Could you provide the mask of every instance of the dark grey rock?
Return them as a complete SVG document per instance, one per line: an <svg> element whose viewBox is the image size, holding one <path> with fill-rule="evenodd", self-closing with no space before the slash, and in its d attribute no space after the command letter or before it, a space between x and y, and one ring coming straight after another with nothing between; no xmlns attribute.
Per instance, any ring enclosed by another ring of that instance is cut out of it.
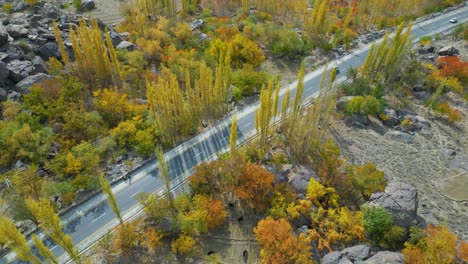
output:
<svg viewBox="0 0 468 264"><path fill-rule="evenodd" d="M387 185L384 192L373 193L370 198L368 204L371 206L379 206L393 213L394 215L394 223L407 229L410 227L418 224L417 208L418 206L418 193L415 188L408 184L400 182L392 182Z"/></svg>
<svg viewBox="0 0 468 264"><path fill-rule="evenodd" d="M17 82L18 82L30 75L34 70L34 67L30 61L23 61L16 60L9 62L7 65L7 67L10 72L9 74L10 78Z"/></svg>
<svg viewBox="0 0 468 264"><path fill-rule="evenodd" d="M322 264L338 264L341 258L342 254L342 253L338 251L334 251L332 252L327 254L322 258L321 263Z"/></svg>
<svg viewBox="0 0 468 264"><path fill-rule="evenodd" d="M430 98L430 94L428 92L424 91L420 91L416 92L413 92L413 96L417 99L421 101L424 101Z"/></svg>
<svg viewBox="0 0 468 264"><path fill-rule="evenodd" d="M414 85L412 89L416 92L425 91L424 87L422 86L424 85L418 84L416 85Z"/></svg>
<svg viewBox="0 0 468 264"><path fill-rule="evenodd" d="M129 51L131 51L135 50L136 46L136 45L130 42L126 41L123 41L119 43L116 47L118 49L125 49Z"/></svg>
<svg viewBox="0 0 468 264"><path fill-rule="evenodd" d="M53 5L46 3L43 8L44 12L44 15L48 18L57 20L55 19L59 18L60 14L59 10Z"/></svg>
<svg viewBox="0 0 468 264"><path fill-rule="evenodd" d="M4 62L0 61L0 85L5 83L7 78L8 78L9 74L9 70Z"/></svg>
<svg viewBox="0 0 468 264"><path fill-rule="evenodd" d="M43 59L47 60L51 57L60 58L60 53L58 45L55 43L49 42L43 45L38 49L38 53Z"/></svg>
<svg viewBox="0 0 468 264"><path fill-rule="evenodd" d="M383 110L383 114L385 115L385 119L387 120L382 120L384 124L385 125L391 127L398 125L399 122L397 114L395 110L390 108L387 108Z"/></svg>
<svg viewBox="0 0 468 264"><path fill-rule="evenodd" d="M458 50L453 46L446 46L439 49L438 54L440 56L451 56L458 53Z"/></svg>
<svg viewBox="0 0 468 264"><path fill-rule="evenodd" d="M407 133L399 131L390 131L388 132L383 136L389 139L403 143L410 144L414 142L414 136L411 135Z"/></svg>
<svg viewBox="0 0 468 264"><path fill-rule="evenodd" d="M9 54L2 52L0 52L0 61L4 62L9 58Z"/></svg>
<svg viewBox="0 0 468 264"><path fill-rule="evenodd" d="M13 11L16 12L21 12L23 11L30 6L30 5L26 3L22 0L18 0L20 1L17 1L15 5L14 4L14 8Z"/></svg>
<svg viewBox="0 0 468 264"><path fill-rule="evenodd" d="M7 96L8 94L6 90L4 88L0 87L0 101L4 101L7 100Z"/></svg>
<svg viewBox="0 0 468 264"><path fill-rule="evenodd" d="M37 73L39 74L29 76L25 78L16 84L16 90L22 94L30 93L29 92L29 88L35 84L35 83L39 83L46 79L48 79L52 78L52 76L42 73Z"/></svg>
<svg viewBox="0 0 468 264"><path fill-rule="evenodd" d="M43 73L47 72L47 66L45 62L41 57L37 56L35 56L32 61L33 65L35 69L34 73Z"/></svg>
<svg viewBox="0 0 468 264"><path fill-rule="evenodd" d="M196 29L201 28L205 25L205 21L202 19L199 19L195 20L190 23L190 27L192 31Z"/></svg>
<svg viewBox="0 0 468 264"><path fill-rule="evenodd" d="M403 254L394 252L386 251L381 251L376 254L370 258L365 261L359 263L366 264L402 264L404 260L402 255Z"/></svg>
<svg viewBox="0 0 468 264"><path fill-rule="evenodd" d="M115 47L123 41L124 41L123 37L116 31L112 29L110 30L109 31L109 35L111 39L113 46Z"/></svg>
<svg viewBox="0 0 468 264"><path fill-rule="evenodd" d="M32 16L29 20L31 25L37 26L40 23L37 23L43 19L43 16L41 15L36 14Z"/></svg>
<svg viewBox="0 0 468 264"><path fill-rule="evenodd" d="M17 13L12 13L9 18L9 24L16 25L20 25L24 26L28 25L28 18L29 14L21 12L15 12Z"/></svg>
<svg viewBox="0 0 468 264"><path fill-rule="evenodd" d="M209 36L207 34L203 33L201 33L198 37L198 42L204 42L204 41L209 39Z"/></svg>
<svg viewBox="0 0 468 264"><path fill-rule="evenodd" d="M307 235L308 231L308 228L305 224L304 226L300 226L302 227L297 228L297 233L300 234L302 233L303 234Z"/></svg>
<svg viewBox="0 0 468 264"><path fill-rule="evenodd" d="M21 97L21 94L15 91L11 90L11 92L10 90L7 96L7 100L15 101L19 101Z"/></svg>
<svg viewBox="0 0 468 264"><path fill-rule="evenodd" d="M0 22L0 47L1 47L7 44L8 42L9 36L5 26L3 26Z"/></svg>
<svg viewBox="0 0 468 264"><path fill-rule="evenodd" d="M365 259L369 257L370 253L370 246L368 245L357 245L355 246L346 248L340 252L345 256L348 258L353 261L360 261Z"/></svg>
<svg viewBox="0 0 468 264"><path fill-rule="evenodd" d="M288 182L293 189L297 193L305 194L306 193L308 184L311 178L315 178L318 182L319 179L317 175L314 171L308 169L308 168L299 165L299 166L294 167L287 176L288 180Z"/></svg>
<svg viewBox="0 0 468 264"><path fill-rule="evenodd" d="M12 43L11 42L8 46L7 44L7 48L5 52L6 53L8 54L8 57L6 61L4 62L10 62L14 60L23 60L24 58L24 53L22 49L17 45Z"/></svg>
<svg viewBox="0 0 468 264"><path fill-rule="evenodd" d="M336 103L336 107L338 111L345 111L346 109L346 105L356 96L345 96L340 98L339 98Z"/></svg>
<svg viewBox="0 0 468 264"><path fill-rule="evenodd" d="M83 11L89 11L95 9L96 5L94 0L86 0L82 2L80 10Z"/></svg>
<svg viewBox="0 0 468 264"><path fill-rule="evenodd" d="M371 123L370 122L369 118L366 115L353 113L355 114L350 115L345 117L345 124L347 124L349 126L354 126L364 128Z"/></svg>
<svg viewBox="0 0 468 264"><path fill-rule="evenodd" d="M26 37L30 31L21 25L9 24L6 26L6 30L10 36L16 39L17 38L19 38Z"/></svg>

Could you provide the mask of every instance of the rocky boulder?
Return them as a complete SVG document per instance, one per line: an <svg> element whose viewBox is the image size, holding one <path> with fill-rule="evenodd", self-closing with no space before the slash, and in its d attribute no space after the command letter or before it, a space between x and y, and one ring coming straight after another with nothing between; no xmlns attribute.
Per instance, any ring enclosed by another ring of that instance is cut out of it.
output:
<svg viewBox="0 0 468 264"><path fill-rule="evenodd" d="M295 167L291 170L287 176L288 180L288 182L294 190L297 193L301 194L305 194L306 193L308 184L311 178L315 178L318 182L319 179L317 175L314 171L308 169L308 168L299 165Z"/></svg>
<svg viewBox="0 0 468 264"><path fill-rule="evenodd" d="M19 38L26 37L30 31L21 25L11 24L9 24L6 26L6 30L10 36L16 39L17 38Z"/></svg>
<svg viewBox="0 0 468 264"><path fill-rule="evenodd" d="M354 113L353 114L346 116L344 122L345 120L345 124L349 126L353 126L363 128L369 125L370 124L370 120L366 115Z"/></svg>
<svg viewBox="0 0 468 264"><path fill-rule="evenodd" d="M355 263L362 264L400 264L404 263L403 255L401 253L386 251L380 251L374 255L370 258L362 262L357 262Z"/></svg>
<svg viewBox="0 0 468 264"><path fill-rule="evenodd" d="M390 108L387 108L383 110L383 116L382 121L384 125L391 127L398 125L399 121L397 114L395 110Z"/></svg>
<svg viewBox="0 0 468 264"><path fill-rule="evenodd" d="M346 110L346 106L349 102L350 101L355 97L353 96L346 96L339 98L336 103L336 107L338 111L344 111Z"/></svg>
<svg viewBox="0 0 468 264"><path fill-rule="evenodd" d="M92 10L96 8L96 5L94 0L86 0L82 2L80 10L81 11L83 12Z"/></svg>
<svg viewBox="0 0 468 264"><path fill-rule="evenodd" d="M51 57L60 58L60 53L58 45L56 43L48 42L40 47L38 50L38 54L45 60L47 60Z"/></svg>
<svg viewBox="0 0 468 264"><path fill-rule="evenodd" d="M415 188L408 184L400 182L392 182L386 186L384 192L377 192L372 194L368 202L369 206L376 206L381 207L393 213L394 215L394 223L407 229L410 227L418 224L417 208L418 206L418 193Z"/></svg>
<svg viewBox="0 0 468 264"><path fill-rule="evenodd" d="M42 73L37 73L39 74L32 75L25 78L16 84L16 89L19 93L24 94L29 93L29 88L35 84L38 83L42 82L43 80L52 78L52 76Z"/></svg>
<svg viewBox="0 0 468 264"><path fill-rule="evenodd" d="M414 136L404 132L398 131L390 131L386 133L385 133L384 137L388 139L403 143L408 144L410 144L414 142Z"/></svg>
<svg viewBox="0 0 468 264"><path fill-rule="evenodd" d="M4 62L0 61L0 85L5 83L9 75L9 70Z"/></svg>
<svg viewBox="0 0 468 264"><path fill-rule="evenodd" d="M439 49L438 54L440 56L451 56L455 54L458 54L458 50L453 46L446 46Z"/></svg>
<svg viewBox="0 0 468 264"><path fill-rule="evenodd" d="M9 70L9 74L10 78L17 82L18 82L25 78L29 75L34 71L34 67L30 61L26 61L14 60L7 64L7 69Z"/></svg>
<svg viewBox="0 0 468 264"><path fill-rule="evenodd" d="M341 251L334 251L328 254L323 257L321 263L324 264L332 264L353 263L357 263L366 259L370 256L370 245L356 245L358 246L348 247Z"/></svg>
<svg viewBox="0 0 468 264"><path fill-rule="evenodd" d="M128 41L123 41L119 43L116 47L118 49L125 49L129 51L132 51L136 49L136 45Z"/></svg>
<svg viewBox="0 0 468 264"><path fill-rule="evenodd" d="M6 90L0 87L0 101L4 101L7 100L7 96L8 94Z"/></svg>
<svg viewBox="0 0 468 264"><path fill-rule="evenodd" d="M0 47L1 47L8 43L9 36L7 31L6 30L6 29L1 23L0 21Z"/></svg>

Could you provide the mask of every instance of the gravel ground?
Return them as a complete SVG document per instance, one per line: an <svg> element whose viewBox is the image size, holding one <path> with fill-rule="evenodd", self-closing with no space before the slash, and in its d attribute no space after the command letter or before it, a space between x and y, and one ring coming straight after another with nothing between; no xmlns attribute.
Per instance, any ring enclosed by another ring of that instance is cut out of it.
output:
<svg viewBox="0 0 468 264"><path fill-rule="evenodd" d="M459 96L450 93L442 97L453 106L462 112L463 120L455 125L450 125L440 119L426 115L427 110L422 103L412 99L409 112L425 116L430 120L431 127L414 134L414 143L410 144L401 143L385 137L384 134L392 129L383 126L379 120L373 119L371 126L365 129L345 126L342 121L334 122L332 130L344 154L353 162L359 163L374 162L384 171L387 179L391 181L395 180L405 182L414 186L419 191L419 214L429 223L446 225L464 240L468 240L468 193L466 189L468 185L468 127L468 103ZM453 41L449 38L433 43L437 47L448 45L454 45L460 52L460 57L466 60L468 53L468 46L462 41Z"/></svg>

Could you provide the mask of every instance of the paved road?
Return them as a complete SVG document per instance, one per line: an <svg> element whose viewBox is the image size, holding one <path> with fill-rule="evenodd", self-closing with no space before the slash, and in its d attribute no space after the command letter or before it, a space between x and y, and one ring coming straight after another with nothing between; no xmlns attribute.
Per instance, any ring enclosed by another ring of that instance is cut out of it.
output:
<svg viewBox="0 0 468 264"><path fill-rule="evenodd" d="M183 144L178 146L165 154L169 164L172 185L183 187L182 183L190 173L192 168L203 161L215 159L217 154L226 151L229 144L229 131L231 118L227 118L215 126ZM70 234L80 250L86 249L104 234L116 226L118 222L108 205L104 196L101 194L62 217L65 231ZM161 191L163 185L157 176L157 162L153 162L139 170L129 181L120 183L112 187L125 219L132 217L141 210L135 198L140 192L154 192ZM458 17L460 23L468 21L468 6L426 21L413 25L412 33L416 42L421 36L432 35L449 29L455 26L447 21L452 17ZM255 134L255 111L259 103L255 103L236 113L238 120L238 143L242 142L249 137ZM338 77L339 82L345 79L344 73L350 68L354 68L362 64L369 50L369 45L331 63L338 65L342 73ZM306 100L314 96L318 93L321 74L324 67L306 75L304 96ZM45 239L46 243L62 263L67 261L68 257L60 247L56 245L49 239ZM291 89L291 101L294 95L296 83L292 83L287 87L283 87L281 93L281 101L289 86ZM0 259L1 264L11 261L18 263L12 252Z"/></svg>

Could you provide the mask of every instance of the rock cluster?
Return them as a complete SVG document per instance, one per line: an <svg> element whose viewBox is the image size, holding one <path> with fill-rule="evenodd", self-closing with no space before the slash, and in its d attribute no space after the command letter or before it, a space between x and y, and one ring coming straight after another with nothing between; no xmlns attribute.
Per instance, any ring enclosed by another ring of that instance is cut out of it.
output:
<svg viewBox="0 0 468 264"><path fill-rule="evenodd" d="M371 256L371 251L369 245L356 245L358 246L348 247L341 251L334 251L328 254L323 257L321 263L324 264L399 264L403 263L403 255L399 253L387 251L381 251Z"/></svg>
<svg viewBox="0 0 468 264"><path fill-rule="evenodd" d="M28 93L30 87L35 83L40 82L51 77L47 74L47 67L45 62L52 57L60 60L60 53L55 38L52 22L56 21L61 32L61 35L67 48L71 55L72 51L68 33L71 28L75 28L83 17L75 14L66 14L55 6L49 3L40 3L33 7L23 3L24 6L17 4L13 13L0 15L0 101L9 99L14 100L18 100L22 94ZM123 48L131 50L135 48L134 44L124 41L124 37L113 29L99 22L99 27L104 31L109 32L114 46L120 45ZM86 1L89 9L88 3L93 1Z"/></svg>

